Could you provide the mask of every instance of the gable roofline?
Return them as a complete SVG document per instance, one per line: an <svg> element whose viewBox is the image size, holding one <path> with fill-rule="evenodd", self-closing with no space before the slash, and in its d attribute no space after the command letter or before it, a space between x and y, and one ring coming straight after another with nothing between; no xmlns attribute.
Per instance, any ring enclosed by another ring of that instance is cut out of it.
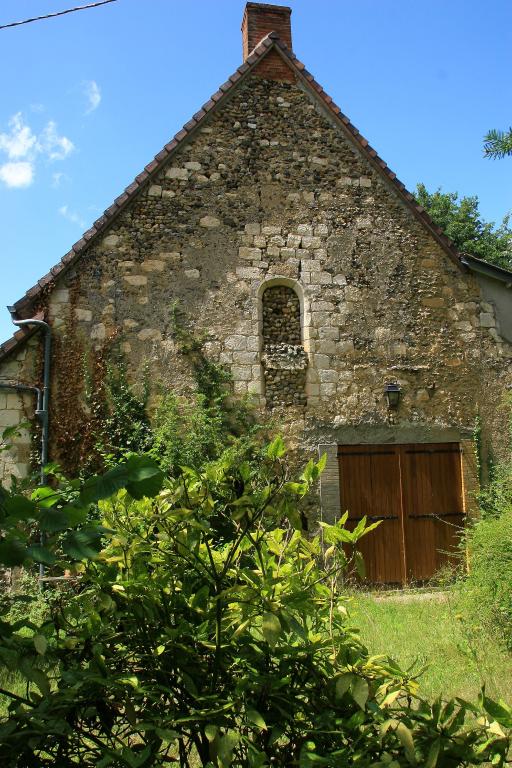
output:
<svg viewBox="0 0 512 768"><path fill-rule="evenodd" d="M302 62L287 47L276 32L269 32L258 44L244 62L176 134L126 188L49 272L41 278L21 298L8 308L15 320L29 317L31 307L55 281L77 262L89 245L101 236L117 217L135 197L144 185L156 175L162 167L204 123L212 112L230 96L234 90L251 72L255 67L271 50L275 50L291 68L299 79L336 120L348 138L352 140L369 160L374 168L384 176L417 218L431 233L453 262L463 271L462 256L451 241L433 221L423 207L418 204L414 197L331 98L318 83ZM10 354L34 332L28 329L18 331L0 346L0 360Z"/></svg>

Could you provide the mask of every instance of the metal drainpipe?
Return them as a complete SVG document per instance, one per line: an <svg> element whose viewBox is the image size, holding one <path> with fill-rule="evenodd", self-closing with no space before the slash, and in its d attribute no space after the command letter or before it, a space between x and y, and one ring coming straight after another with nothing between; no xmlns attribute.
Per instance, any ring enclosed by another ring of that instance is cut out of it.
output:
<svg viewBox="0 0 512 768"><path fill-rule="evenodd" d="M40 483L41 486L45 484L45 479L44 468L48 462L49 442L49 412L50 390L51 356L51 328L49 324L42 320L34 318L20 320L13 320L14 324L21 327L28 326L35 326L41 328L44 333L44 350L43 379L42 398L38 398L38 408L35 414L40 418L42 430L41 441L41 460ZM44 577L45 569L41 562L39 569L39 578L41 584ZM41 545L44 545L45 537L42 531L40 537Z"/></svg>

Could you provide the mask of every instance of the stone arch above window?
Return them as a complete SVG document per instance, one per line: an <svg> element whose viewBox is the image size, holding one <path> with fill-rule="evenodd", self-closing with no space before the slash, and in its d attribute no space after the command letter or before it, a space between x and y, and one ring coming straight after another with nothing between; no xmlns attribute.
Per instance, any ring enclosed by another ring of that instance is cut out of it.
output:
<svg viewBox="0 0 512 768"><path fill-rule="evenodd" d="M301 297L288 281L273 281L262 286L261 301L262 360L264 375L266 403L270 407L295 405L303 407L306 403L305 385L306 381L307 357L303 344L303 310Z"/></svg>

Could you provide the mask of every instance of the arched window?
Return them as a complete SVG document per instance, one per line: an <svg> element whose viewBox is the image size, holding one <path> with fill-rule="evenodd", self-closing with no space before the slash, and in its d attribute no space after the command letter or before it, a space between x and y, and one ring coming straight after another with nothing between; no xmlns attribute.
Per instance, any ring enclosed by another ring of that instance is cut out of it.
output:
<svg viewBox="0 0 512 768"><path fill-rule="evenodd" d="M266 402L269 407L306 404L305 383L306 379L307 357L302 344L301 309L299 297L291 286L283 284L272 284L265 288L262 297L262 331L263 349L262 360L264 372Z"/></svg>

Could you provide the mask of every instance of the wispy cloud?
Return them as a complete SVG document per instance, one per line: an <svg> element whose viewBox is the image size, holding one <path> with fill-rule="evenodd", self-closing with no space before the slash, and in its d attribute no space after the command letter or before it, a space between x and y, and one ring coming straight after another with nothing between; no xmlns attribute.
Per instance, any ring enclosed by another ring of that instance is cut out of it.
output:
<svg viewBox="0 0 512 768"><path fill-rule="evenodd" d="M67 137L58 135L55 121L49 121L41 135L41 143L42 151L46 153L47 157L51 160L61 160L66 158L74 149L74 144Z"/></svg>
<svg viewBox="0 0 512 768"><path fill-rule="evenodd" d="M62 184L64 182L69 180L69 176L63 172L54 172L52 175L52 188L59 188Z"/></svg>
<svg viewBox="0 0 512 768"><path fill-rule="evenodd" d="M86 109L85 114L89 114L98 108L100 104L102 97L100 89L96 81L92 80L90 81L85 81L83 85L84 85L84 94L87 101L87 105Z"/></svg>
<svg viewBox="0 0 512 768"><path fill-rule="evenodd" d="M28 187L34 182L37 158L43 158L49 161L64 160L75 148L73 142L65 136L58 133L55 121L49 121L40 133L36 134L25 121L20 111L10 118L8 125L9 131L0 134L0 153L5 153L6 161L0 163L0 179L9 187Z"/></svg>
<svg viewBox="0 0 512 768"><path fill-rule="evenodd" d="M62 205L58 210L59 214L70 222L75 224L79 226L83 229L85 226L85 222L79 214L73 211L70 211L68 205Z"/></svg>
<svg viewBox="0 0 512 768"><path fill-rule="evenodd" d="M32 163L25 161L19 162L8 162L0 165L0 180L4 182L7 187L18 188L27 187L31 185L33 181L34 171Z"/></svg>

